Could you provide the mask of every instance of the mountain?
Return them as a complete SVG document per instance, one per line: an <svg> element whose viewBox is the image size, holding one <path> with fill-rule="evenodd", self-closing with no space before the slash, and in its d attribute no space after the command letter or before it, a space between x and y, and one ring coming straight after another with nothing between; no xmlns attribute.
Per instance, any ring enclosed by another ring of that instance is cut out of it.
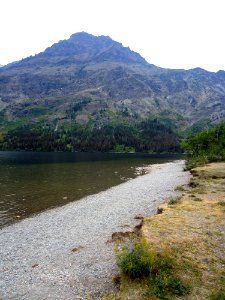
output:
<svg viewBox="0 0 225 300"><path fill-rule="evenodd" d="M2 137L14 130L19 130L25 126L32 127L39 126L49 126L57 131L73 126L77 127L82 126L91 131L108 126L122 124L128 126L136 124L135 128L139 133L143 131L142 124L147 121L155 128L155 120L166 128L177 134L190 128L195 131L219 121L225 119L225 70L214 73L198 68L190 70L174 70L161 68L149 63L137 53L106 36L97 37L84 32L74 34L67 40L60 41L48 48L43 52L0 68L0 128ZM111 133L115 138L115 132Z"/></svg>

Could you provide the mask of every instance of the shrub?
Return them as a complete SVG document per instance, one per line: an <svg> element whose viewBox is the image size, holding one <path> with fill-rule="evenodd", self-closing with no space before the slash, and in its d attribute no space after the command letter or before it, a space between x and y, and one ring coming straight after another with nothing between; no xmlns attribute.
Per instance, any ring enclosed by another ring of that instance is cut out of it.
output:
<svg viewBox="0 0 225 300"><path fill-rule="evenodd" d="M183 295L189 292L190 288L186 285L177 277L173 275L175 266L175 261L167 251L157 252L151 249L145 240L141 239L135 241L131 244L123 248L121 252L117 256L117 262L123 273L132 279L137 278L141 278L145 277L147 279L148 285L146 296L156 296L162 299L167 299L169 295Z"/></svg>
<svg viewBox="0 0 225 300"><path fill-rule="evenodd" d="M173 198L169 200L168 204L170 205L174 205L179 203L181 199L181 197L176 197L178 198Z"/></svg>
<svg viewBox="0 0 225 300"><path fill-rule="evenodd" d="M214 300L225 300L225 291L221 289L219 291L212 295L211 299Z"/></svg>
<svg viewBox="0 0 225 300"><path fill-rule="evenodd" d="M143 241L141 242L135 242L134 244L124 247L122 251L118 254L117 261L118 265L121 269L123 273L127 274L130 278L138 278L146 276L150 274L152 266L154 265L155 258L155 254L150 252L145 243Z"/></svg>

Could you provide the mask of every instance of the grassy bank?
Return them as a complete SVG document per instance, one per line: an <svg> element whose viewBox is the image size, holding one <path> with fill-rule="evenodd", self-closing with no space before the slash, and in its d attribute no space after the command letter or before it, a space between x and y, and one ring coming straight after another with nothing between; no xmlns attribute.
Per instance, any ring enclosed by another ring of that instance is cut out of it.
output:
<svg viewBox="0 0 225 300"><path fill-rule="evenodd" d="M158 209L159 214L149 218L145 219L141 231L141 237L131 238L124 242L125 247L121 245L117 246L117 259L122 271L120 275L114 277L114 281L119 285L119 290L116 294L104 296L103 299L136 299L208 299L221 300L225 299L225 263L224 259L225 231L225 163L212 163L191 170L192 176L189 185L177 187L182 192L182 196L176 199L170 199Z"/></svg>

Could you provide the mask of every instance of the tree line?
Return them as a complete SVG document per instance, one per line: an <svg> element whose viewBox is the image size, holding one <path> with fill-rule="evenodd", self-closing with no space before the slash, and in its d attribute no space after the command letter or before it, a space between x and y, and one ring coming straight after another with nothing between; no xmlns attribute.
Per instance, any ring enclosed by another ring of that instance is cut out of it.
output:
<svg viewBox="0 0 225 300"><path fill-rule="evenodd" d="M178 138L171 128L154 119L155 120L145 120L135 124L122 123L118 123L99 125L93 123L85 125L73 124L64 124L60 125L44 123L30 124L24 125L10 131L0 139L0 150L19 150L42 151L100 151L104 152L108 151L157 152L179 152L180 150Z"/></svg>
<svg viewBox="0 0 225 300"><path fill-rule="evenodd" d="M184 150L189 153L190 158L189 159L189 164L190 168L198 164L216 161L225 161L225 122L222 122L216 126L212 128L206 129L199 133L190 136L187 140L183 141L181 145Z"/></svg>

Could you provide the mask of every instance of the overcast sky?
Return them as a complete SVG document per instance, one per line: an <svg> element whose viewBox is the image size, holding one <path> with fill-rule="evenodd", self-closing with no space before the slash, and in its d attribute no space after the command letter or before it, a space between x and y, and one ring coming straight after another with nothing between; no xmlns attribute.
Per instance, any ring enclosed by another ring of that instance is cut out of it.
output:
<svg viewBox="0 0 225 300"><path fill-rule="evenodd" d="M187 69L198 67L211 71L225 70L225 0L0 0L0 64L6 64L40 52L60 40L69 38L71 34L82 31L97 35L106 35L139 53L149 62L161 67L170 68L182 68Z"/></svg>

